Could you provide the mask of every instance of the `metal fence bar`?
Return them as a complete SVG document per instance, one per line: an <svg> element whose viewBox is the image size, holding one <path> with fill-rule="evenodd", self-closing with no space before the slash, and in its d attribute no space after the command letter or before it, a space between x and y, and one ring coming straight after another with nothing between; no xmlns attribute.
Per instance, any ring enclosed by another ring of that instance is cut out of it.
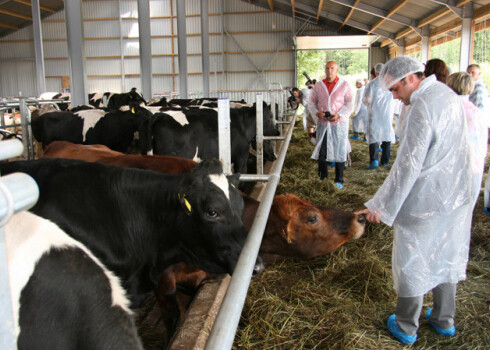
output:
<svg viewBox="0 0 490 350"><path fill-rule="evenodd" d="M3 227L13 214L31 208L37 201L39 194L39 190L37 184L31 177L26 174L20 173L14 173L0 178L0 349L12 350L17 349L15 333L15 327L13 319L12 299L11 298L5 235ZM0 142L0 160L11 158L19 156L23 153L23 145L18 139L12 139Z"/></svg>
<svg viewBox="0 0 490 350"><path fill-rule="evenodd" d="M279 156L271 170L268 183L254 221L247 238L234 271L229 285L205 347L206 350L231 349L247 293L254 266L260 247L265 227L278 183L288 147L294 127L294 119L289 128L284 143Z"/></svg>
<svg viewBox="0 0 490 350"><path fill-rule="evenodd" d="M264 172L263 167L264 169L263 144L264 139L263 130L263 98L262 94L257 94L256 97L256 150L257 174L263 174Z"/></svg>
<svg viewBox="0 0 490 350"><path fill-rule="evenodd" d="M230 100L227 98L219 98L218 101L218 132L219 154L219 159L223 165L223 172L226 174L231 174L231 145L230 130L231 126L230 119Z"/></svg>

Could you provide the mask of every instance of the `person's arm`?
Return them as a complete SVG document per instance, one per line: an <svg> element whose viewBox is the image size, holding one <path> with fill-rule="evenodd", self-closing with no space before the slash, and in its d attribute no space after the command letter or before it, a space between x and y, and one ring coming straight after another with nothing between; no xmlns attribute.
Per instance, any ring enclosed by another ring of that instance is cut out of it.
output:
<svg viewBox="0 0 490 350"><path fill-rule="evenodd" d="M344 93L343 98L343 102L344 102L342 107L333 117L329 119L330 121L334 122L340 119L340 121L344 123L348 122L354 106L352 99L352 90L349 84L345 83L346 84Z"/></svg>

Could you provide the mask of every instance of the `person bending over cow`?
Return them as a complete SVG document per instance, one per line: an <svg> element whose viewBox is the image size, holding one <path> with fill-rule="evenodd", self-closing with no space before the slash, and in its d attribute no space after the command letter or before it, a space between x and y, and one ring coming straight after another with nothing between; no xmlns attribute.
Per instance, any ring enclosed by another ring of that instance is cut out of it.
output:
<svg viewBox="0 0 490 350"><path fill-rule="evenodd" d="M379 76L382 87L391 91L394 97L411 106L406 117L406 129L399 146L397 156L389 174L372 199L364 205L368 208L356 213L365 215L368 221L377 223L381 222L394 227L394 238L392 256L394 287L398 295L395 313L389 317L387 324L389 332L402 343L410 344L416 341L420 315L425 294L433 290L433 308L427 310L426 317L437 333L446 336L455 335L454 317L456 312L455 297L458 280L465 280L469 249L472 204L471 189L471 177L467 128L463 107L456 94L444 84L437 81L434 75L424 78L423 74L424 68L421 63L407 56L399 56L388 61Z"/></svg>
<svg viewBox="0 0 490 350"><path fill-rule="evenodd" d="M343 189L343 174L347 157L347 152L349 124L349 118L353 108L353 101L351 85L338 74L338 67L335 61L330 61L326 63L326 78L318 82L312 90L308 107L317 124L317 138L318 142L311 157L313 159L318 160L318 171L320 179L324 179L328 177L328 166L335 161L335 184L339 189Z"/></svg>

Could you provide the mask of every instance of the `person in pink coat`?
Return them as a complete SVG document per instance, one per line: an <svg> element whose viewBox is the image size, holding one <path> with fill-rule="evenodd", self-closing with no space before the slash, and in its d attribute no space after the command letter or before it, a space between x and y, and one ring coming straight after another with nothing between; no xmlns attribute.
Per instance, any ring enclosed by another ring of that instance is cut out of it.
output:
<svg viewBox="0 0 490 350"><path fill-rule="evenodd" d="M316 83L310 96L310 101L308 105L309 110L317 123L317 144L311 157L313 159L318 160L318 171L320 179L324 179L328 177L328 166L335 163L335 185L342 190L344 181L343 174L348 153L347 144L349 125L349 119L354 107L352 88L348 82L338 75L338 67L335 61L328 61L325 68L326 78Z"/></svg>

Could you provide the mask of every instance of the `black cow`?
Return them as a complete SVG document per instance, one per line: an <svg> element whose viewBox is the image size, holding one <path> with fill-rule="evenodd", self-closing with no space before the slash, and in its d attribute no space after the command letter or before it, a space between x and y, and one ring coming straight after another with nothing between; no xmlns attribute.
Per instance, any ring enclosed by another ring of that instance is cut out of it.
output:
<svg viewBox="0 0 490 350"><path fill-rule="evenodd" d="M145 105L147 104L146 101L140 93L136 91L136 88L132 88L129 93L111 94L108 99L107 106L108 109L118 109L123 106L130 105L130 103L134 103L138 105L144 104Z"/></svg>
<svg viewBox="0 0 490 350"><path fill-rule="evenodd" d="M102 144L116 151L125 152L133 141L135 132L139 131L145 120L152 114L144 108L138 106L126 111L116 110L108 112L104 110L84 110L74 113L70 111L62 112L49 112L37 117L32 117L32 129L34 137L38 142L42 143L43 147L54 141L67 141L79 144Z"/></svg>
<svg viewBox="0 0 490 350"><path fill-rule="evenodd" d="M141 127L140 140L142 154L172 155L190 159L204 159L218 157L219 152L218 145L218 112L213 109L205 108L203 109L186 109L179 113L175 111L155 114L146 121L147 127ZM237 109L230 109L231 128L230 132L231 142L231 161L234 165L235 173L247 173L247 161L249 153L250 145L256 136L256 111L255 107L244 107ZM264 135L273 136L279 135L279 131L273 122L270 110L264 102L263 118L264 124Z"/></svg>
<svg viewBox="0 0 490 350"><path fill-rule="evenodd" d="M88 95L89 99L89 104L97 108L103 107L103 99L105 98L107 101L107 109L118 109L123 106L129 105L130 103L134 103L138 105L144 104L145 105L147 104L141 93L137 92L134 86L129 93L113 93L109 92L99 93L91 93Z"/></svg>
<svg viewBox="0 0 490 350"><path fill-rule="evenodd" d="M170 265L179 262L185 262L211 273L232 273L247 234L241 218L244 205L242 197L236 188L238 181L238 175L224 177L221 164L217 159L208 159L199 164L193 172L184 174L162 174L145 170L126 168L63 158L46 158L33 161L8 162L0 165L2 175L15 172L23 172L32 176L39 186L39 200L30 211L55 223L64 231L85 246L123 281L123 287L128 293L134 307L140 306L146 294L154 289L162 272Z"/></svg>
<svg viewBox="0 0 490 350"><path fill-rule="evenodd" d="M18 349L37 349L41 350L64 349L94 350L111 349L135 350L143 348L136 329L132 311L129 308L130 303L121 285L120 280L101 263L86 246L76 241L60 229L56 224L29 212L22 212L13 216L5 228L5 237L7 250L9 274L12 278L10 287L13 303L13 314Z"/></svg>

